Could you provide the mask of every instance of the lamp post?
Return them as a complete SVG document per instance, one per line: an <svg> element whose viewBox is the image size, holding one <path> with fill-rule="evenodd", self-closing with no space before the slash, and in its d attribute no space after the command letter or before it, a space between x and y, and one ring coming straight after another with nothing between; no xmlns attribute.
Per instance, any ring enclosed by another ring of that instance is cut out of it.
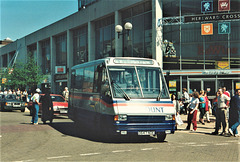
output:
<svg viewBox="0 0 240 162"><path fill-rule="evenodd" d="M124 35L126 33L129 39L129 32L132 28L132 24L130 22L126 22L128 23L125 23L124 27L125 31L123 31L123 27L121 25L117 25L115 26L115 30L118 34L118 38L121 36L119 35Z"/></svg>

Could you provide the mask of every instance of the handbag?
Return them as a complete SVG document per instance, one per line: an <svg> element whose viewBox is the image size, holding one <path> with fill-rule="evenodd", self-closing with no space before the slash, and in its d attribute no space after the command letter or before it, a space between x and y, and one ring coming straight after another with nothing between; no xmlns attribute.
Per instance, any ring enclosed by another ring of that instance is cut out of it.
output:
<svg viewBox="0 0 240 162"><path fill-rule="evenodd" d="M176 116L176 123L181 126L183 123L183 122L179 114L177 115Z"/></svg>

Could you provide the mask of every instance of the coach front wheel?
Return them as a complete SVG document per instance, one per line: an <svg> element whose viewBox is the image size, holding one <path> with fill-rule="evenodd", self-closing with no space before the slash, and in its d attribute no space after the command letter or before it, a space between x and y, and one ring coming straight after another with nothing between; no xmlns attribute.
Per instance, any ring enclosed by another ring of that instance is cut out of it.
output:
<svg viewBox="0 0 240 162"><path fill-rule="evenodd" d="M157 134L157 139L159 142L163 142L164 141L166 137L166 133L162 132L161 132Z"/></svg>

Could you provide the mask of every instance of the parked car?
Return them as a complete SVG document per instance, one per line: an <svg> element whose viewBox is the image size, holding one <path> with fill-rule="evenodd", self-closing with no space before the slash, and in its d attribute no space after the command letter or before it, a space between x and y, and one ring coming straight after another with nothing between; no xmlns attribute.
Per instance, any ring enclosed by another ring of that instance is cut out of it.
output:
<svg viewBox="0 0 240 162"><path fill-rule="evenodd" d="M68 103L62 95L54 94L50 94L51 98L52 98L53 104L54 115L67 115L68 107ZM27 107L30 111L30 115L32 115L33 109L33 102L31 101L30 100ZM42 98L44 95L45 94L40 94L40 101L39 110L39 114L41 114L42 110Z"/></svg>
<svg viewBox="0 0 240 162"><path fill-rule="evenodd" d="M25 110L26 105L27 107L27 103L23 101L17 99L17 96L13 94L8 94L6 95L1 95L0 104L1 102L1 111L10 110L21 110L21 112L24 112Z"/></svg>

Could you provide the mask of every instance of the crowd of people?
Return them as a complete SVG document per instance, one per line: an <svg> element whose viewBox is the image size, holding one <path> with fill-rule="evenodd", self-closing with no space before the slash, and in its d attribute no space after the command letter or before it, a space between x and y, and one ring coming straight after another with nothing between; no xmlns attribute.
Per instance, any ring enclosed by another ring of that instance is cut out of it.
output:
<svg viewBox="0 0 240 162"><path fill-rule="evenodd" d="M195 91L191 94L188 94L187 89L183 87L183 92L181 100L177 100L175 95L172 95L172 100L174 105L176 109L176 116L178 116L181 112L187 115L187 125L186 130L190 130L191 124L193 125L192 131L197 131L197 115L199 110L199 123L203 125L206 123L210 123L210 111L214 115L216 119L215 124L215 131L210 134L215 135L227 135L227 121L229 126L228 133L234 136L240 136L237 131L237 128L240 124L240 89L236 89L236 94L231 99L230 93L226 90L226 86L222 88L219 88L214 99L213 99L211 103L206 93L203 89L199 92ZM227 118L227 110L229 110L228 121ZM206 120L203 119L206 118Z"/></svg>
<svg viewBox="0 0 240 162"><path fill-rule="evenodd" d="M38 125L38 116L40 101L40 93L42 93L40 89L38 88L34 91L30 90L32 89L22 91L18 88L17 90L6 89L3 91L0 90L0 94L8 95L9 94L13 94L17 96L16 98L19 100L21 100L27 102L32 101L32 115L31 124L36 125ZM41 119L44 124L45 124L48 120L51 124L54 118L53 108L53 104L52 99L50 95L50 89L46 87L41 98L42 104L42 112ZM69 92L67 87L66 86L62 94L64 98L68 101Z"/></svg>
<svg viewBox="0 0 240 162"><path fill-rule="evenodd" d="M16 90L12 89L14 90L8 89L9 90L6 89L3 91L0 90L0 94L4 94L5 95L9 94L13 94L17 96L17 99L24 101L27 101L27 98L29 93L26 89L23 91L22 92L19 88Z"/></svg>

